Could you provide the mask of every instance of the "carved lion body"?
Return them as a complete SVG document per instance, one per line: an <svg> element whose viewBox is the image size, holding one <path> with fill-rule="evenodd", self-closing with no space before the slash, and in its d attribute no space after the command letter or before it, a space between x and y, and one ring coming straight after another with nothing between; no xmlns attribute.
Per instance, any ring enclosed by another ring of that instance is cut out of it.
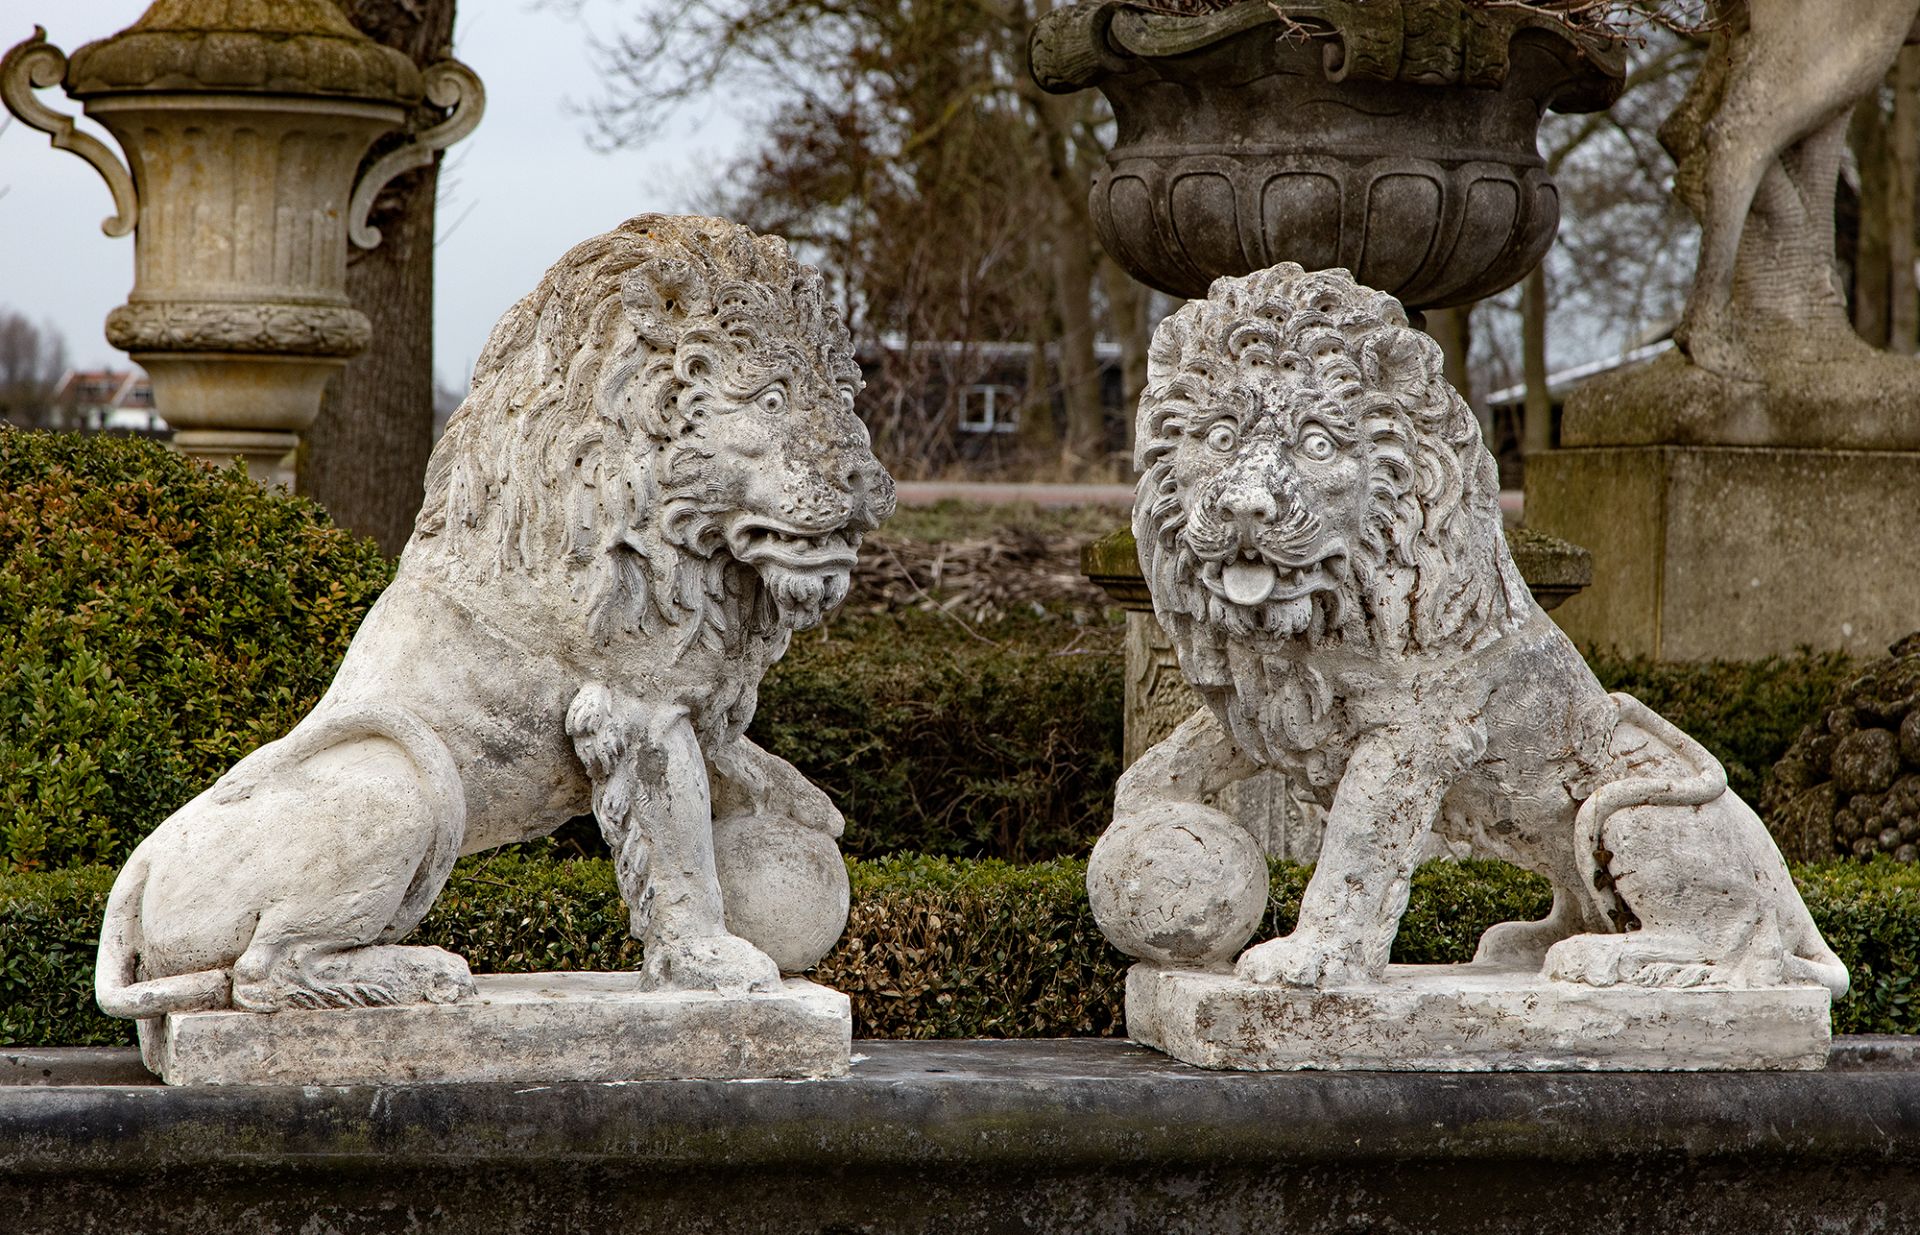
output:
<svg viewBox="0 0 1920 1235"><path fill-rule="evenodd" d="M1126 772L1116 798L1116 821L1096 849L1088 880L1103 927L1122 949L1165 964L1214 964L1232 955L1253 931L1266 895L1257 849L1206 802L1261 767L1277 767L1331 808L1319 858L1294 934L1248 949L1237 969L1250 980L1312 986L1376 979L1383 972L1422 843L1431 828L1546 876L1556 895L1547 920L1497 926L1482 939L1478 961L1545 966L1551 976L1597 983L1761 985L1813 978L1843 993L1846 972L1818 936L1768 835L1708 752L1628 696L1606 694L1571 644L1533 602L1504 544L1494 468L1470 411L1444 380L1438 345L1409 327L1398 303L1336 271L1307 274L1291 264L1217 283L1158 328L1136 434L1142 472L1133 518L1144 572L1185 674L1209 705ZM1137 888L1182 885L1142 862L1184 860L1168 829L1182 829L1208 858L1260 868L1211 901L1171 912L1142 905Z"/></svg>
<svg viewBox="0 0 1920 1235"><path fill-rule="evenodd" d="M457 855L545 834L591 805L614 849L619 880L656 985L713 989L763 988L806 964L837 939L847 895L835 845L842 820L823 793L744 737L764 670L844 597L859 540L892 510L892 482L873 457L851 403L860 383L848 338L814 270L795 264L784 244L716 219L643 216L575 248L495 327L467 398L432 456L425 502L392 584L368 614L324 699L288 736L253 753L144 840L119 878L109 904L97 980L103 1009L142 1018L192 1007L275 1007L458 998L470 986L463 961L434 949L390 947L425 915ZM727 868L733 849L778 850L818 876L817 904L741 906ZM773 917L779 927L748 943L728 925Z"/></svg>

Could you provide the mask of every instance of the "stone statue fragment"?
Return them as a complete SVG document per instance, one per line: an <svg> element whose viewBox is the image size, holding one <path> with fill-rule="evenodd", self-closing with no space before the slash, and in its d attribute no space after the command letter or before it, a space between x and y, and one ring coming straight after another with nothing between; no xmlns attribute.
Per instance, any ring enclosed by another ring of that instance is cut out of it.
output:
<svg viewBox="0 0 1920 1235"><path fill-rule="evenodd" d="M1444 379L1439 346L1409 325L1399 303L1336 270L1312 273L1290 264L1219 281L1157 328L1138 416L1134 531L1156 611L1205 707L1127 770L1087 875L1095 915L1111 942L1142 961L1129 980L1129 1032L1195 1062L1234 1067L1512 1067L1815 1066L1825 1053L1828 999L1845 993L1848 975L1812 922L1768 833L1707 750L1632 697L1603 691L1575 648L1530 597L1504 542L1494 466L1470 409ZM1422 844L1432 831L1546 876L1555 894L1546 919L1497 925L1482 937L1475 961L1444 982L1387 965ZM1329 808L1325 839L1293 933L1241 951L1267 906L1267 869L1251 836L1212 804L1217 793L1264 768L1277 768ZM1667 1040L1688 1017L1765 1020L1782 1037L1753 1056ZM1588 1041L1596 1005L1615 1027L1612 1042ZM1329 991L1358 1001L1336 1015L1311 998Z"/></svg>
<svg viewBox="0 0 1920 1235"><path fill-rule="evenodd" d="M861 538L893 510L893 487L852 408L861 380L846 331L815 270L795 263L784 243L718 219L645 215L573 248L494 328L467 397L432 456L423 507L392 584L369 613L323 700L288 736L258 749L161 825L132 855L109 898L96 979L102 1009L180 1034L188 1012L226 1009L288 1018L307 1011L472 1003L476 984L460 956L400 943L431 906L458 855L544 835L590 806L610 846L645 966L626 992L777 998L785 972L808 968L838 940L848 906L839 812L817 787L745 736L765 669L843 599ZM623 1074L617 1056L594 1066L593 1078ZM560 1077L566 1065L547 1063L526 1073Z"/></svg>

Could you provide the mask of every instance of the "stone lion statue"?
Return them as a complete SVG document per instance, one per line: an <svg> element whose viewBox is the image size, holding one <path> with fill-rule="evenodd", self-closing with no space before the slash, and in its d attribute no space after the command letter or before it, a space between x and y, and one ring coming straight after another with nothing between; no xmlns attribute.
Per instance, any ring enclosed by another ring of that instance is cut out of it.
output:
<svg viewBox="0 0 1920 1235"><path fill-rule="evenodd" d="M97 998L109 1015L140 1018L220 1006L251 1010L458 1000L473 990L464 960L435 948L396 946L430 908L456 856L543 835L590 805L615 853L618 882L645 950L644 982L660 989L763 990L822 956L844 928L848 890L835 843L843 820L822 792L745 737L764 670L844 597L861 537L893 511L893 487L852 408L861 380L847 334L814 269L796 263L785 244L719 219L644 215L574 248L495 326L467 397L431 457L425 502L392 584L371 609L322 701L290 734L255 751L161 825L133 854L111 892L98 956Z"/></svg>
<svg viewBox="0 0 1920 1235"><path fill-rule="evenodd" d="M1236 973L1251 982L1316 987L1370 982L1383 975L1422 843L1432 828L1547 877L1555 898L1545 920L1497 925L1481 939L1476 960L1591 984L1762 986L1811 981L1843 994L1849 978L1811 920L1770 837L1707 751L1629 695L1605 693L1570 642L1533 602L1503 539L1495 469L1470 410L1443 378L1441 352L1389 296L1357 285L1344 270L1310 273L1288 263L1241 278L1223 278L1157 328L1138 414L1134 531L1157 613L1205 707L1134 764L1118 784L1115 819L1094 850L1087 878L1097 920L1117 947L1163 966L1209 967L1235 956L1266 908L1266 866L1252 838L1209 803L1217 792L1264 767L1276 767L1330 808L1324 841L1293 933L1241 953Z"/></svg>

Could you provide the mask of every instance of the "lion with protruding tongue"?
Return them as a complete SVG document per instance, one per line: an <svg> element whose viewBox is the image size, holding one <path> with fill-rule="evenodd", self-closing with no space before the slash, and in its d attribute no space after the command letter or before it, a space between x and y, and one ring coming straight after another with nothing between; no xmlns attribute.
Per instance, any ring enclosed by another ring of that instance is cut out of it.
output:
<svg viewBox="0 0 1920 1235"><path fill-rule="evenodd" d="M1330 809L1321 851L1293 933L1240 953L1236 972L1248 981L1312 987L1370 982L1382 976L1422 845L1431 830L1544 875L1555 891L1546 919L1497 925L1482 938L1476 960L1591 984L1760 986L1813 981L1844 994L1848 974L1816 930L1769 835L1706 750L1629 695L1607 695L1569 642L1531 599L1504 542L1494 466L1472 413L1443 377L1441 352L1390 297L1355 284L1345 271L1310 273L1290 264L1222 280L1157 328L1138 416L1134 531L1156 611L1205 707L1127 770L1117 790L1114 822L1095 848L1087 877L1096 917L1112 942L1134 956L1165 966L1216 967L1238 954L1266 908L1266 869L1256 842L1211 802L1222 789L1271 767Z"/></svg>

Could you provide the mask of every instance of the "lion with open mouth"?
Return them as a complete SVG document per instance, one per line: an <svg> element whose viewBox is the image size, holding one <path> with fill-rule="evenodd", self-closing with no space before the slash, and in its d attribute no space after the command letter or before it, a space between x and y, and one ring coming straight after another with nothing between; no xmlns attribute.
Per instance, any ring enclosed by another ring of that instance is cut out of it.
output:
<svg viewBox="0 0 1920 1235"><path fill-rule="evenodd" d="M1607 695L1572 645L1531 599L1504 542L1494 466L1471 411L1443 378L1441 352L1389 296L1359 286L1343 271L1310 273L1286 263L1242 278L1224 278L1157 328L1137 424L1136 540L1156 611L1205 707L1123 774L1112 824L1095 849L1087 877L1097 919L1117 947L1158 965L1208 967L1230 960L1255 929L1266 902L1265 865L1252 838L1211 804L1214 794L1263 768L1275 768L1330 809L1322 847L1294 932L1238 956L1242 979L1310 987L1373 982L1383 974L1423 841L1432 830L1546 876L1555 892L1548 918L1492 927L1475 960L1592 984L1761 986L1812 981L1844 994L1847 972L1818 934L1769 835L1706 750L1629 695Z"/></svg>
<svg viewBox="0 0 1920 1235"><path fill-rule="evenodd" d="M459 1000L473 989L464 960L434 948L394 947L427 913L457 856L543 835L591 806L612 848L650 987L715 991L769 990L828 951L844 926L848 886L835 843L842 817L820 790L746 737L762 676L797 632L818 624L844 598L862 536L893 512L894 491L852 406L861 381L848 335L816 270L796 263L784 243L719 219L644 215L572 249L494 329L466 398L431 457L424 504L392 583L368 614L325 697L289 735L254 752L145 839L114 884L101 941L96 993L104 1011L135 1019L206 1007L250 1010ZM771 904L765 889L796 886L805 893Z"/></svg>

